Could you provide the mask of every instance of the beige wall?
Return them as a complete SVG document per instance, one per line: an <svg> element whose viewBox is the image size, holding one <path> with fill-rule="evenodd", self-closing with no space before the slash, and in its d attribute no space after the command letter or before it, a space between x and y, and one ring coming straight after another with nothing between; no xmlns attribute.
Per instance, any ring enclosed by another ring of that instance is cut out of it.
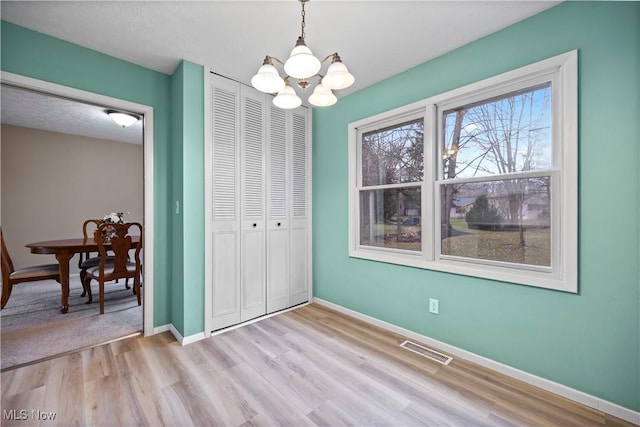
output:
<svg viewBox="0 0 640 427"><path fill-rule="evenodd" d="M52 255L33 255L24 245L30 242L77 237L82 237L82 222L88 218L99 218L108 213L116 211L130 212L126 220L143 222L143 146L118 142L43 131L7 125L1 125L1 163L0 167L1 205L0 219L6 243L16 268L38 264L56 262ZM71 273L77 272L77 254L70 262Z"/></svg>

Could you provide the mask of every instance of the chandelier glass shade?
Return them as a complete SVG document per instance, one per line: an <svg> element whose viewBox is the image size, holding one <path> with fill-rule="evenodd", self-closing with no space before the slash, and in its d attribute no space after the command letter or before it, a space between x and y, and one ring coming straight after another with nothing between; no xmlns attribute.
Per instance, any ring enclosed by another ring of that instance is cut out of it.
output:
<svg viewBox="0 0 640 427"><path fill-rule="evenodd" d="M337 60L335 56L332 63L329 67L325 76L322 81L324 86L330 89L337 90L346 88L352 85L355 80L354 76L348 72L347 68L340 60L336 53Z"/></svg>
<svg viewBox="0 0 640 427"><path fill-rule="evenodd" d="M278 94L273 100L274 105L280 108L285 109L292 109L297 107L301 105L302 101L297 95L294 90L291 86L287 80L286 85Z"/></svg>
<svg viewBox="0 0 640 427"><path fill-rule="evenodd" d="M280 76L276 68L271 63L267 63L261 66L257 74L251 79L251 85L260 91L267 93L276 93L285 88L285 81Z"/></svg>
<svg viewBox="0 0 640 427"><path fill-rule="evenodd" d="M336 103L337 99L332 90L344 89L352 85L355 79L342 62L338 53L330 54L320 61L305 44L305 3L310 0L300 0L302 7L302 16L301 33L288 59L284 62L273 56L267 55L262 65L255 76L251 79L251 83L257 90L267 93L278 93L273 100L274 105L284 109L296 108L303 103L290 83L290 79L297 79L297 85L304 93L311 84L311 80L317 78L316 88L308 99L310 105L319 106L329 106ZM327 70L325 75L320 74L323 64L331 58L331 63ZM281 77L273 62L283 65L285 77Z"/></svg>
<svg viewBox="0 0 640 427"><path fill-rule="evenodd" d="M304 78L308 78L317 74L320 70L322 65L319 59L314 56L309 48L305 45L304 40L300 37L297 42L289 57L284 64L284 71L290 76L299 79Z"/></svg>
<svg viewBox="0 0 640 427"><path fill-rule="evenodd" d="M316 86L314 91L308 100L312 105L321 106L329 106L334 104L337 102L337 98L332 92L329 88L324 85L324 80Z"/></svg>

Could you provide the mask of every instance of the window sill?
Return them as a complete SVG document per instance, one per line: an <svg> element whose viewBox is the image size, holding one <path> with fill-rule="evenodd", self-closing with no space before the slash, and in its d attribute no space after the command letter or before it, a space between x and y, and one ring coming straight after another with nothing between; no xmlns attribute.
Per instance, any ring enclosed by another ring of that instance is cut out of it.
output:
<svg viewBox="0 0 640 427"><path fill-rule="evenodd" d="M436 261L427 260L420 254L411 255L396 253L391 251L361 248L350 251L349 256L353 258L398 265L472 277L477 278L554 290L572 293L577 293L577 277L563 277L546 269L537 271L525 268L502 267L472 262L443 259Z"/></svg>

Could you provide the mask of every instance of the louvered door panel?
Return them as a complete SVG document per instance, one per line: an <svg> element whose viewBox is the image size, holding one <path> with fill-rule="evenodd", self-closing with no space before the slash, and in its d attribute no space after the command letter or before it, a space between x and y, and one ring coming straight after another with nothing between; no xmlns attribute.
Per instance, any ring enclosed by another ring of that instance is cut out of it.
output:
<svg viewBox="0 0 640 427"><path fill-rule="evenodd" d="M214 183L213 210L214 220L237 220L238 205L237 200L237 148L238 137L237 132L237 94L228 90L215 87L213 97L213 175Z"/></svg>
<svg viewBox="0 0 640 427"><path fill-rule="evenodd" d="M294 112L292 118L292 161L293 173L292 182L293 186L292 197L292 216L295 218L303 218L307 216L307 121L307 114Z"/></svg>
<svg viewBox="0 0 640 427"><path fill-rule="evenodd" d="M287 214L287 148L286 125L286 118L284 110L271 105L270 109L268 138L269 142L269 189L268 194L269 216L272 219L285 218Z"/></svg>
<svg viewBox="0 0 640 427"><path fill-rule="evenodd" d="M264 97L259 94L262 99L256 99L248 93L249 89L243 88L243 112L242 117L243 129L242 144L243 168L243 216L244 220L259 219L264 219L264 105Z"/></svg>

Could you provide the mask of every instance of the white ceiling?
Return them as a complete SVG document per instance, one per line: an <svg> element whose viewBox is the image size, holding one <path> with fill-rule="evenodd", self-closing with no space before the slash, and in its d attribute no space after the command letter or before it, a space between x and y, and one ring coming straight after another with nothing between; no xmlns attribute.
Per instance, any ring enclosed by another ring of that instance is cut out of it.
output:
<svg viewBox="0 0 640 427"><path fill-rule="evenodd" d="M160 72L171 74L182 59L209 67L216 72L248 84L267 54L286 60L300 33L300 3L294 0L270 1L1 1L2 19ZM337 51L357 81L351 88L335 92L339 98L415 66L556 5L561 1L342 1L312 0L306 4L306 43L319 58ZM2 110L11 108L2 98Z"/></svg>
<svg viewBox="0 0 640 427"><path fill-rule="evenodd" d="M106 113L107 107L97 106L14 87L2 85L0 96L1 104L1 122L5 124L80 136L103 139L136 144L143 144L143 123L141 119L130 127L123 128L116 124Z"/></svg>

